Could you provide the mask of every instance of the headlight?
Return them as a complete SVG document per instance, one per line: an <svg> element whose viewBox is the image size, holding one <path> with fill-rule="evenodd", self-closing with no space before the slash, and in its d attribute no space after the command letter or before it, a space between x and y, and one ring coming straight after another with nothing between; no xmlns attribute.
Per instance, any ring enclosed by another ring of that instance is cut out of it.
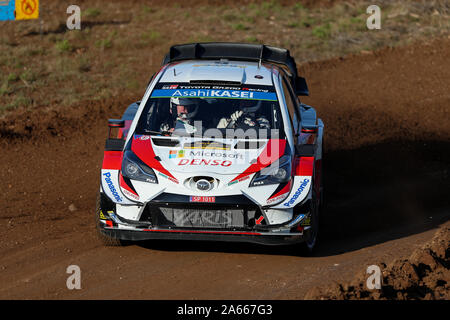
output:
<svg viewBox="0 0 450 320"><path fill-rule="evenodd" d="M134 153L130 151L126 151L124 154L122 164L122 175L129 178L129 179L133 179L151 183L158 183L156 175L153 169L149 167L138 158Z"/></svg>
<svg viewBox="0 0 450 320"><path fill-rule="evenodd" d="M275 184L283 183L289 181L291 174L291 159L290 155L284 155L276 162L265 168L264 168L255 175L250 184L250 187L257 186Z"/></svg>

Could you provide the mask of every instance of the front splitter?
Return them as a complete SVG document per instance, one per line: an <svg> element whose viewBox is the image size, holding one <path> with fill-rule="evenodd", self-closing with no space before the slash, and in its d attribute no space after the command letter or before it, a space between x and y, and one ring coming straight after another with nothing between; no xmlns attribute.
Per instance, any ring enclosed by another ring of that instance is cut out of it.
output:
<svg viewBox="0 0 450 320"><path fill-rule="evenodd" d="M268 245L288 245L303 242L303 233L279 233L281 234L272 233L232 231L197 230L153 229L131 230L105 227L101 229L101 232L107 236L123 240L136 241L157 239L176 240L218 241L229 242L241 242L254 243Z"/></svg>

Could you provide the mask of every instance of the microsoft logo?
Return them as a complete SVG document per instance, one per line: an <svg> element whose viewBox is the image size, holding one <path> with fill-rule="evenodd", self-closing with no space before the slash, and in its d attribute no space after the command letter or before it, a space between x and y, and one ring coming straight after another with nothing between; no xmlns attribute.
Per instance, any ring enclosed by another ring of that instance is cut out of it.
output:
<svg viewBox="0 0 450 320"><path fill-rule="evenodd" d="M176 158L183 158L185 153L185 151L183 150L170 150L169 153L169 159Z"/></svg>

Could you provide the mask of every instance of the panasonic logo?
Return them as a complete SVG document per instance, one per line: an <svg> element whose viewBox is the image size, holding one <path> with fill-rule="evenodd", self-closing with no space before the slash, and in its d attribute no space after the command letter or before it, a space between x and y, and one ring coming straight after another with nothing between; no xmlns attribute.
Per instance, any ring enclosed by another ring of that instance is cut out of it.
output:
<svg viewBox="0 0 450 320"><path fill-rule="evenodd" d="M305 178L295 193L292 197L288 202L284 203L284 206L291 206L298 198L304 190L308 184L310 180Z"/></svg>
<svg viewBox="0 0 450 320"><path fill-rule="evenodd" d="M116 201L118 202L122 202L123 201L122 199L115 188L111 179L111 173L108 172L103 174L104 177L105 175L105 181L107 184Z"/></svg>

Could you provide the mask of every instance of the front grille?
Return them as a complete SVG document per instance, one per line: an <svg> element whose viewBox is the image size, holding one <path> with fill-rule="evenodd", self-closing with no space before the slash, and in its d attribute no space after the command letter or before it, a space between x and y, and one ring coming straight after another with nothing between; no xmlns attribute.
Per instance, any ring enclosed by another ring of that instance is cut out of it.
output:
<svg viewBox="0 0 450 320"><path fill-rule="evenodd" d="M180 227L224 228L244 227L244 218L242 210L210 210L188 209L160 208L161 211L165 218L175 226Z"/></svg>
<svg viewBox="0 0 450 320"><path fill-rule="evenodd" d="M239 208L223 208L191 207L151 206L149 209L149 214L151 217L152 224L156 226L170 228L193 228L216 229L226 229L245 228L249 226L249 221L254 221L255 219L256 210L243 209Z"/></svg>

